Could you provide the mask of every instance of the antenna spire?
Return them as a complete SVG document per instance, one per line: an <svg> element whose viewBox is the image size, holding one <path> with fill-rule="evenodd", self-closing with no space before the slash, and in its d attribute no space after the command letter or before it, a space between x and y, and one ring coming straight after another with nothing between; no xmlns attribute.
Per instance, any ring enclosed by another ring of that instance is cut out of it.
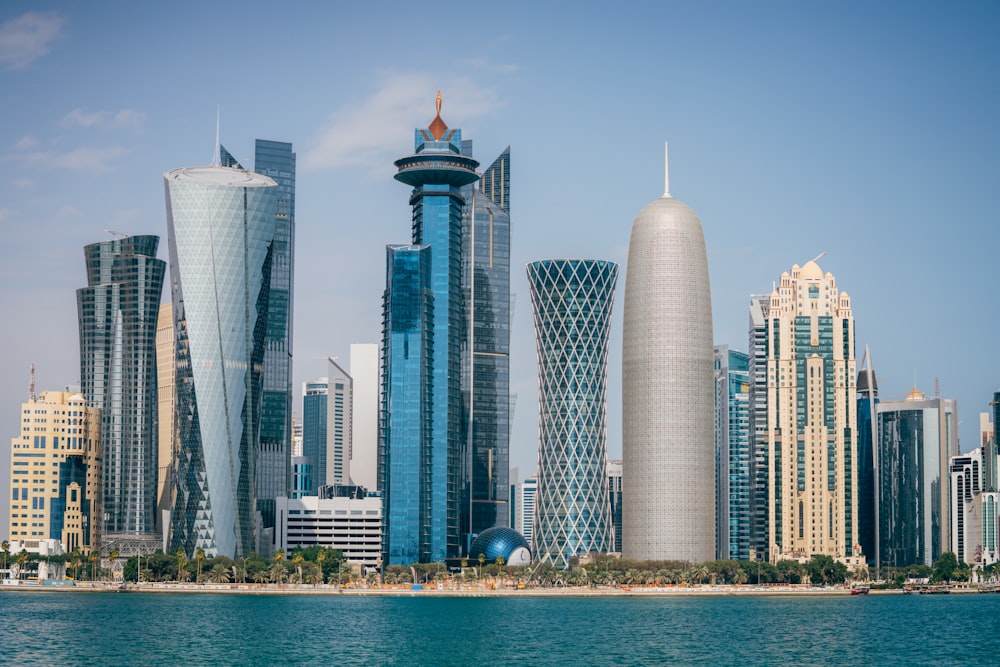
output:
<svg viewBox="0 0 1000 667"><path fill-rule="evenodd" d="M217 114L216 133L214 153L211 166L221 166L221 152L220 129L221 105L217 105Z"/></svg>
<svg viewBox="0 0 1000 667"><path fill-rule="evenodd" d="M669 165L668 142L664 141L664 146L664 198L671 198L669 187Z"/></svg>

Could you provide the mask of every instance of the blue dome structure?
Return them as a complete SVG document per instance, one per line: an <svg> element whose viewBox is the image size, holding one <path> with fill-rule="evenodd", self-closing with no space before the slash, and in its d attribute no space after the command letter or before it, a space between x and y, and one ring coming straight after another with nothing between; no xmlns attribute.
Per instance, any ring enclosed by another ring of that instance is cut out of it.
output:
<svg viewBox="0 0 1000 667"><path fill-rule="evenodd" d="M497 557L502 557L506 565L525 565L531 562L530 546L521 534L515 530L505 527L494 527L484 531L477 536L470 546L469 555L470 560L477 560L481 553L487 562L495 561Z"/></svg>

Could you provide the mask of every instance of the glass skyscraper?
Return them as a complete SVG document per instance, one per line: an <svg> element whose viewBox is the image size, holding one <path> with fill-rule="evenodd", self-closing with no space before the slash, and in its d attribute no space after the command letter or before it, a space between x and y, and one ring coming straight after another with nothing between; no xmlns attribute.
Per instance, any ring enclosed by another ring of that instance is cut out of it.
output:
<svg viewBox="0 0 1000 667"><path fill-rule="evenodd" d="M296 155L290 143L257 139L255 143L254 172L270 178L277 184L273 242L271 248L271 264L263 374L263 387L260 432L260 444L256 466L257 505L262 517L264 530L273 528L275 519L275 498L286 495L291 484L291 425L293 394L292 379L293 351L293 331ZM264 546L270 545L270 540L264 539Z"/></svg>
<svg viewBox="0 0 1000 667"><path fill-rule="evenodd" d="M528 280L534 316L539 374L539 461L533 544L535 558L567 568L571 558L593 552L610 552L614 548L609 499L606 447L607 369L611 312L618 264L598 260L543 260L527 265Z"/></svg>
<svg viewBox="0 0 1000 667"><path fill-rule="evenodd" d="M81 370L81 389L88 406L100 410L104 530L108 533L153 534L157 529L157 498L158 464L156 331L166 262L156 258L159 237L153 235L129 236L87 245L84 249L88 286L77 290Z"/></svg>
<svg viewBox="0 0 1000 667"><path fill-rule="evenodd" d="M306 459L311 466L310 484L303 488L301 483L293 484L295 492L304 492L304 495L317 495L318 487L328 483L326 479L328 426L328 378L324 377L305 382L304 389L302 419L302 457Z"/></svg>
<svg viewBox="0 0 1000 667"><path fill-rule="evenodd" d="M479 181L461 188L465 202L462 227L463 271L462 275L466 320L462 344L462 392L464 404L463 442L467 443L463 495L468 497L462 508L462 531L474 535L493 527L508 525L509 424L510 254L510 150L508 146L483 173ZM466 140L461 143L463 155L472 157L472 140Z"/></svg>
<svg viewBox="0 0 1000 667"><path fill-rule="evenodd" d="M736 559L745 560L750 556L752 518L750 496L752 483L751 470L751 444L749 421L749 356L745 353L733 350L724 345L715 347L716 410L717 501L718 560Z"/></svg>
<svg viewBox="0 0 1000 667"><path fill-rule="evenodd" d="M856 383L857 401L858 445L858 509L859 543L868 562L872 564L877 564L877 546L876 534L878 525L875 482L876 476L875 463L879 437L877 421L877 413L879 401L877 380L872 368L868 349L866 346L862 367L858 374Z"/></svg>
<svg viewBox="0 0 1000 667"><path fill-rule="evenodd" d="M396 161L396 179L412 187L412 246L388 246L387 288L383 300L383 420L380 465L385 512L384 548L386 564L437 561L460 554L463 443L463 406L461 390L461 346L465 321L462 285L462 218L466 201L461 188L478 180L477 161L462 154L461 131L448 128L440 116L441 99L438 93L437 114L427 129L415 129L415 152ZM400 460L411 460L415 468L401 467Z"/></svg>
<svg viewBox="0 0 1000 667"><path fill-rule="evenodd" d="M182 547L190 556L198 546L208 554L240 557L255 550L256 465L261 429L262 391L277 200L277 183L268 177L236 169L213 166L175 170L165 174L165 183L176 344L176 408L178 449L175 504L172 516L171 549Z"/></svg>

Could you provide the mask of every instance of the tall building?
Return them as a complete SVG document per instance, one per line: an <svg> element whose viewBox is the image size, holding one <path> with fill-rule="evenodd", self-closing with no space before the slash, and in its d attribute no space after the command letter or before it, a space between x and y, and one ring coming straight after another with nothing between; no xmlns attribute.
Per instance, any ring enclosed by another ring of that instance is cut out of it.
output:
<svg viewBox="0 0 1000 667"><path fill-rule="evenodd" d="M125 533L154 536L157 526L157 503L158 461L156 336L159 308L166 263L156 258L159 236L124 236L84 247L88 286L77 290L82 392L88 405L101 411L103 519L106 535Z"/></svg>
<svg viewBox="0 0 1000 667"><path fill-rule="evenodd" d="M769 476L769 554L772 562L785 558L806 558L815 554L853 558L858 540L856 376L854 345L854 324L849 295L839 290L831 273L824 274L814 260L781 275L778 287L771 294L766 324L767 348L768 415L767 424L769 470L778 471Z"/></svg>
<svg viewBox="0 0 1000 667"><path fill-rule="evenodd" d="M296 158L291 143L256 139L254 167L256 173L272 179L276 184L276 203L274 215L264 354L260 442L255 470L257 506L265 532L275 526L275 499L287 495L291 481L293 332ZM272 540L264 539L268 547Z"/></svg>
<svg viewBox="0 0 1000 667"><path fill-rule="evenodd" d="M876 485L875 504L877 523L875 560L876 567L901 567L917 563L932 565L948 547L948 474L950 457L958 455L958 419L956 402L935 397L929 398L915 388L901 401L882 401L877 405L878 439L875 474Z"/></svg>
<svg viewBox="0 0 1000 667"><path fill-rule="evenodd" d="M190 556L200 546L208 555L243 556L255 550L256 467L261 431L262 394L276 206L277 185L271 178L236 169L211 166L173 170L165 174L165 183L176 344L176 404L178 448L176 467L176 498L172 516L171 550L181 546Z"/></svg>
<svg viewBox="0 0 1000 667"><path fill-rule="evenodd" d="M879 401L877 379L871 367L871 359L868 347L866 346L861 369L858 374L856 384L858 443L858 509L859 543L869 563L877 565L878 506L876 500L876 462L879 440L877 419Z"/></svg>
<svg viewBox="0 0 1000 667"><path fill-rule="evenodd" d="M462 193L465 200L462 229L463 269L462 277L467 321L462 342L462 391L465 411L463 441L468 443L467 460L464 464L463 496L469 496L468 503L463 502L462 532L474 536L491 527L508 527L509 417L510 399L509 376L510 300L510 150L508 146L483 173L479 181L463 186ZM472 140L463 140L462 154L472 158Z"/></svg>
<svg viewBox="0 0 1000 667"><path fill-rule="evenodd" d="M717 487L717 558L722 560L735 559L747 560L750 556L751 538L751 443L749 417L749 355L721 345L715 348Z"/></svg>
<svg viewBox="0 0 1000 667"><path fill-rule="evenodd" d="M448 128L440 116L441 99L438 93L437 114L427 129L416 129L414 154L396 160L396 179L412 187L412 245L388 246L386 290L383 299L383 387L380 467L385 513L384 549L386 565L436 561L460 555L463 443L463 404L461 390L461 344L465 319L462 286L462 214L466 203L461 188L478 180L477 161L461 154L461 131Z"/></svg>
<svg viewBox="0 0 1000 667"><path fill-rule="evenodd" d="M612 552L613 540L608 492L606 437L607 366L612 302L619 265L601 260L546 260L528 263L527 270L535 327L539 375L539 453L538 484L533 531L533 552L536 558L566 569L571 558L594 552Z"/></svg>
<svg viewBox="0 0 1000 667"><path fill-rule="evenodd" d="M378 458L379 346L375 343L350 344L350 375L352 379L350 457L350 475L352 483L370 490L377 490L378 486Z"/></svg>
<svg viewBox="0 0 1000 667"><path fill-rule="evenodd" d="M663 196L644 207L634 220L630 240L624 304L622 381L623 431L623 557L640 560L688 560L696 562L712 560L716 551L715 462L714 449L713 328L708 264L701 224L693 210L670 195L667 175Z"/></svg>
<svg viewBox="0 0 1000 667"><path fill-rule="evenodd" d="M173 312L173 303L162 303L159 309L156 337L157 382L158 448L157 523L159 530L167 534L170 527L163 524L164 512L169 512L173 505L174 478L173 473L177 447L175 423L175 356Z"/></svg>
<svg viewBox="0 0 1000 667"><path fill-rule="evenodd" d="M10 540L24 542L59 540L68 553L78 548L84 555L99 548L102 519L101 495L101 451L100 441L101 415L98 409L88 406L82 394L69 392L47 391L21 405L21 424L20 435L11 439L11 469Z"/></svg>
<svg viewBox="0 0 1000 667"><path fill-rule="evenodd" d="M520 485L520 524L516 527L529 545L533 545L535 511L538 485L538 479L537 474L525 479ZM532 550L534 553L534 546Z"/></svg>
<svg viewBox="0 0 1000 667"><path fill-rule="evenodd" d="M305 382L303 386L302 429L302 456L292 458L305 460L298 461L300 474L305 469L301 466L308 465L310 483L303 487L301 474L297 479L293 472L293 493L292 497L301 497L301 495L316 495L319 487L327 484L326 473L328 461L328 394L329 382L326 376ZM294 494L301 491L305 493L298 496Z"/></svg>
<svg viewBox="0 0 1000 667"><path fill-rule="evenodd" d="M622 503L623 485L622 460L609 460L607 469L608 473L608 485L610 509L614 544L613 549L614 553L621 553L622 543Z"/></svg>
<svg viewBox="0 0 1000 667"><path fill-rule="evenodd" d="M969 452L951 457L949 461L950 489L950 549L956 556L958 561L972 565L976 562L977 554L981 549L981 541L983 532L982 501L982 483L983 475L982 448L977 448Z"/></svg>
<svg viewBox="0 0 1000 667"><path fill-rule="evenodd" d="M334 485L347 486L351 484L352 404L353 386L352 377L332 359L328 360L327 435L324 480L323 485Z"/></svg>
<svg viewBox="0 0 1000 667"><path fill-rule="evenodd" d="M768 539L769 512L768 491L769 470L768 465L768 385L767 374L768 340L767 329L770 295L752 295L750 301L748 370L750 385L748 417L751 442L751 492L750 496L751 530L751 542L756 560L769 554Z"/></svg>

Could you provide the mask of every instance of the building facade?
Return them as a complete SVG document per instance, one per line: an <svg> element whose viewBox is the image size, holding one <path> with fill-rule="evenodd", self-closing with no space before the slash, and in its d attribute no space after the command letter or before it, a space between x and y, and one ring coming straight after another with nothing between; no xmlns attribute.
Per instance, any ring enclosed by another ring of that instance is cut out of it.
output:
<svg viewBox="0 0 1000 667"><path fill-rule="evenodd" d="M178 445L175 504L172 514L171 550L181 547L190 555L200 546L207 554L241 557L257 549L255 527L257 477L255 471L260 444L264 356L266 344L277 187L271 178L236 169L212 166L174 170L165 174L165 181L176 348L176 405Z"/></svg>
<svg viewBox="0 0 1000 667"><path fill-rule="evenodd" d="M396 180L412 187L412 245L388 247L386 290L383 299L383 388L380 451L380 485L385 503L385 562L390 565L437 561L460 555L464 441L461 359L461 345L465 324L462 284L462 215L466 202L461 189L477 180L477 161L461 153L461 130L448 128L440 116L440 93L436 115L427 129L416 129L414 154L396 160Z"/></svg>
<svg viewBox="0 0 1000 667"><path fill-rule="evenodd" d="M877 564L878 505L876 499L876 463L879 444L878 409L879 402L877 380L871 365L869 350L866 346L862 367L858 374L856 385L858 436L858 486L859 506L858 510L859 542L869 563L873 565Z"/></svg>
<svg viewBox="0 0 1000 667"><path fill-rule="evenodd" d="M608 494L606 438L606 416L607 368L611 314L618 264L598 260L544 260L528 264L527 272L535 326L539 376L539 463L532 552L537 559L566 569L572 557L613 550L613 535Z"/></svg>
<svg viewBox="0 0 1000 667"><path fill-rule="evenodd" d="M608 483L609 499L613 536L613 551L621 554L622 542L622 505L623 483L622 460L609 460L607 469L608 473Z"/></svg>
<svg viewBox="0 0 1000 667"><path fill-rule="evenodd" d="M349 562L367 567L378 567L381 561L381 544L382 512L381 497L367 496L360 499L345 497L322 498L315 495L296 499L279 498L277 504L277 524L275 549L290 557L294 549L320 546L340 550Z"/></svg>
<svg viewBox="0 0 1000 667"><path fill-rule="evenodd" d="M783 558L807 558L816 553L842 559L854 556L858 541L856 369L853 319L849 294L840 291L831 273L824 274L814 260L781 275L777 288L771 293L765 330L767 337L767 420L768 456L769 552L772 563Z"/></svg>
<svg viewBox="0 0 1000 667"><path fill-rule="evenodd" d="M335 485L346 486L351 484L352 411L353 389L353 378L332 359L328 359L327 435L324 480L322 485Z"/></svg>
<svg viewBox="0 0 1000 667"><path fill-rule="evenodd" d="M353 484L362 486L369 490L378 489L379 364L379 345L375 343L363 343L350 345L350 373L352 380L350 457L350 474Z"/></svg>
<svg viewBox="0 0 1000 667"><path fill-rule="evenodd" d="M304 495L316 495L318 488L328 483L326 477L328 458L328 424L329 382L328 377L321 377L303 383L302 432L302 458L308 460L310 472L308 485L302 494L302 478L293 474L293 497Z"/></svg>
<svg viewBox="0 0 1000 667"><path fill-rule="evenodd" d="M725 345L715 347L717 492L717 558L721 560L737 559L746 560L750 556L752 515L751 510L751 441L749 411L749 354L729 349Z"/></svg>
<svg viewBox="0 0 1000 667"><path fill-rule="evenodd" d="M103 520L107 535L118 533L155 535L157 527L157 497L159 471L156 337L161 295L166 263L156 258L159 236L124 236L84 247L88 286L77 290L82 393L88 405L101 411Z"/></svg>
<svg viewBox="0 0 1000 667"><path fill-rule="evenodd" d="M981 448L977 448L969 452L951 457L949 463L950 487L950 549L956 556L959 562L975 565L982 548L983 522L982 512L983 508L982 497L983 465Z"/></svg>
<svg viewBox="0 0 1000 667"><path fill-rule="evenodd" d="M88 406L81 393L47 391L21 405L20 436L11 439L11 499L9 520L10 540L24 542L59 541L67 553L79 549L84 555L99 549L103 514L101 504L102 490L101 479L100 410Z"/></svg>
<svg viewBox="0 0 1000 667"><path fill-rule="evenodd" d="M528 543L529 545L533 545L534 528L538 482L537 474L527 478L519 484L520 512L520 523L518 530Z"/></svg>
<svg viewBox="0 0 1000 667"><path fill-rule="evenodd" d="M903 401L881 401L877 407L878 439L875 474L875 510L877 517L875 566L901 567L918 563L932 565L948 547L948 467L950 457L958 455L958 423L956 401L928 397L914 388Z"/></svg>
<svg viewBox="0 0 1000 667"><path fill-rule="evenodd" d="M666 177L664 195L643 208L635 219L631 231L625 290L622 354L623 474L626 481L623 496L623 556L629 559L710 561L716 554L716 533L712 308L707 258L701 223L693 210L670 195Z"/></svg>
<svg viewBox="0 0 1000 667"><path fill-rule="evenodd" d="M462 391L465 415L462 441L468 443L463 469L464 473L463 490L463 531L473 536L493 527L508 527L508 501L510 399L509 376L510 324L510 150L508 146L483 173L479 181L463 186L462 193L465 200L462 229L463 269L462 277L466 320L462 345ZM472 140L463 140L462 154L472 158Z"/></svg>
<svg viewBox="0 0 1000 667"><path fill-rule="evenodd" d="M164 525L164 512L169 513L173 506L174 478L173 474L177 448L175 421L175 356L173 310L173 303L163 303L159 309L156 337L158 440L157 527L164 534L169 532L169 525Z"/></svg>
<svg viewBox="0 0 1000 667"><path fill-rule="evenodd" d="M768 464L768 384L767 377L768 337L767 332L770 295L752 295L750 300L748 373L750 382L748 417L751 442L751 492L750 496L751 530L751 543L756 558L761 559L769 553L768 530L770 508L768 502L768 490L770 475Z"/></svg>

